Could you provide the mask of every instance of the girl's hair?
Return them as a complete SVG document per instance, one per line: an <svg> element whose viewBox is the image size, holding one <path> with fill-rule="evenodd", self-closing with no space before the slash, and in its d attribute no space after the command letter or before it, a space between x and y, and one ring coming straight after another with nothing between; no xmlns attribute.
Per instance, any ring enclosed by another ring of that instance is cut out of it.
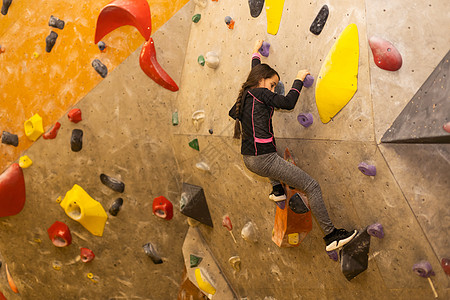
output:
<svg viewBox="0 0 450 300"><path fill-rule="evenodd" d="M270 78L277 74L279 81L280 79L279 74L272 68L266 64L259 64L253 67L248 76L247 80L243 83L236 100L236 118L233 138L239 139L241 136L241 126L240 122L239 117L241 110L243 101L245 98L248 91L249 90L258 86L260 80Z"/></svg>

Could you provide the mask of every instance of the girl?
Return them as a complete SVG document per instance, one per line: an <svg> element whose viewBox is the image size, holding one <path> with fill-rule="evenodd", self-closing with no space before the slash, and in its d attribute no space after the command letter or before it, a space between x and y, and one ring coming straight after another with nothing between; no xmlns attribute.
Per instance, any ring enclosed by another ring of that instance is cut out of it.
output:
<svg viewBox="0 0 450 300"><path fill-rule="evenodd" d="M278 73L268 65L261 63L261 58L258 52L262 44L263 40L258 40L255 44L252 57L252 68L238 95L236 102L229 112L230 116L236 120L234 138L242 137L241 152L243 156L244 163L249 170L263 177L268 177L274 188L268 198L276 202L287 200L281 181L288 185L304 191L308 197L311 209L325 234L326 251L331 251L340 248L352 240L357 234L357 230L349 231L342 229L336 229L330 219L322 197L321 189L318 183L300 168L280 157L276 151L276 145L272 125L272 118L275 108L291 110L295 107L302 88L305 77L309 74L309 70L300 70L289 92L284 96L274 93L275 88L280 80Z"/></svg>

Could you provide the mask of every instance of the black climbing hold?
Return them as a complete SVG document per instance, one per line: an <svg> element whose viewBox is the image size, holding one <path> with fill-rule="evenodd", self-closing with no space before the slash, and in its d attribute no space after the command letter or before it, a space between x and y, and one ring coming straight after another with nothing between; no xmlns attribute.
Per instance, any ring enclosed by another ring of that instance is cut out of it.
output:
<svg viewBox="0 0 450 300"><path fill-rule="evenodd" d="M324 5L321 9L316 17L310 27L310 30L313 34L318 35L320 34L323 29L326 22L329 14L329 10L327 5Z"/></svg>
<svg viewBox="0 0 450 300"><path fill-rule="evenodd" d="M52 49L56 42L58 35L56 32L52 31L51 32L46 38L46 52L50 53Z"/></svg>
<svg viewBox="0 0 450 300"><path fill-rule="evenodd" d="M298 214L302 214L306 213L310 210L303 200L303 199L299 193L295 193L289 200L289 206L292 211Z"/></svg>
<svg viewBox="0 0 450 300"><path fill-rule="evenodd" d="M361 230L349 243L344 246L340 252L341 262L341 269L345 277L349 281L367 269L368 265L368 256L370 245L370 236L367 232L367 227L365 230Z"/></svg>
<svg viewBox="0 0 450 300"><path fill-rule="evenodd" d="M148 243L143 246L144 251L152 260L154 264L159 264L163 263L162 259L161 258L157 252L155 248L151 243Z"/></svg>
<svg viewBox="0 0 450 300"><path fill-rule="evenodd" d="M59 19L60 18L54 17L52 14L48 23L49 26L60 29L63 29L65 25L65 23L64 21Z"/></svg>
<svg viewBox="0 0 450 300"><path fill-rule="evenodd" d="M82 149L82 145L83 131L79 129L75 129L72 131L71 142L71 150L75 152L77 152L81 150Z"/></svg>
<svg viewBox="0 0 450 300"><path fill-rule="evenodd" d="M250 13L253 18L257 18L260 14L261 13L264 6L264 0L248 0L250 11Z"/></svg>
<svg viewBox="0 0 450 300"><path fill-rule="evenodd" d="M213 134L213 129L209 129L208 132L211 134Z"/></svg>
<svg viewBox="0 0 450 300"><path fill-rule="evenodd" d="M3 131L1 139L2 143L10 145L17 147L19 142L18 137L17 135L9 133L10 132Z"/></svg>
<svg viewBox="0 0 450 300"><path fill-rule="evenodd" d="M94 68L98 73L101 77L105 78L107 76L108 70L106 66L98 59L94 59L92 62L92 65Z"/></svg>
<svg viewBox="0 0 450 300"><path fill-rule="evenodd" d="M3 0L3 4L2 6L1 13L2 15L6 15L8 12L10 6L12 2L12 0Z"/></svg>
<svg viewBox="0 0 450 300"><path fill-rule="evenodd" d="M123 199L121 198L117 198L111 206L109 210L109 213L113 216L117 216L117 215L121 208L123 204Z"/></svg>
<svg viewBox="0 0 450 300"><path fill-rule="evenodd" d="M209 226L213 227L212 221L208 206L206 200L203 188L202 187L186 183L183 183L180 204L180 212L185 215L202 223Z"/></svg>
<svg viewBox="0 0 450 300"><path fill-rule="evenodd" d="M284 96L285 94L285 89L284 85L282 81L279 81L279 82L275 88L274 92L277 94L282 95Z"/></svg>
<svg viewBox="0 0 450 300"><path fill-rule="evenodd" d="M116 179L104 174L101 174L100 177L101 182L106 186L117 192L122 193L123 193L125 188L125 184L122 182Z"/></svg>
<svg viewBox="0 0 450 300"><path fill-rule="evenodd" d="M101 40L98 44L98 48L102 51L104 51L106 48L106 44L102 41Z"/></svg>

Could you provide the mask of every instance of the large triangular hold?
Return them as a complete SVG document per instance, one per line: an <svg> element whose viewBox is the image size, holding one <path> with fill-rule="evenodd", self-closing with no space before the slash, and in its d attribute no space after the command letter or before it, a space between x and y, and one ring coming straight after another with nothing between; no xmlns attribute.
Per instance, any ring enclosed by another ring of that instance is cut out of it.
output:
<svg viewBox="0 0 450 300"><path fill-rule="evenodd" d="M345 277L349 281L367 269L368 265L368 256L370 245L370 236L367 232L367 228L363 229L365 230L360 231L354 239L344 246L340 252L341 259L341 269Z"/></svg>
<svg viewBox="0 0 450 300"><path fill-rule="evenodd" d="M450 51L449 51L421 87L416 93L381 139L382 143L450 143L450 134L443 129L443 125L450 121L450 103L449 99L450 95Z"/></svg>
<svg viewBox="0 0 450 300"><path fill-rule="evenodd" d="M198 221L206 225L213 227L213 225L211 217L206 200L203 188L202 187L186 183L183 183L181 199L180 204L180 212L185 215Z"/></svg>
<svg viewBox="0 0 450 300"><path fill-rule="evenodd" d="M12 216L18 214L23 208L25 204L26 196L25 184L23 172L21 167L17 163L13 163L3 174L0 175L0 217Z"/></svg>

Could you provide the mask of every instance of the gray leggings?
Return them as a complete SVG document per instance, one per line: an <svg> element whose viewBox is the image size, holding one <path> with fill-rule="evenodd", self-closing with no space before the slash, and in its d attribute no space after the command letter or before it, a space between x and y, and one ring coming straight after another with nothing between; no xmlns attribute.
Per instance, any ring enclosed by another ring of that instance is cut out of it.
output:
<svg viewBox="0 0 450 300"><path fill-rule="evenodd" d="M322 197L321 189L318 182L297 166L283 159L276 152L255 156L244 155L243 159L246 166L249 170L263 177L268 177L272 185L273 186L279 184L281 181L288 185L305 192L308 198L312 213L314 214L325 234L331 233L335 227L330 219Z"/></svg>

